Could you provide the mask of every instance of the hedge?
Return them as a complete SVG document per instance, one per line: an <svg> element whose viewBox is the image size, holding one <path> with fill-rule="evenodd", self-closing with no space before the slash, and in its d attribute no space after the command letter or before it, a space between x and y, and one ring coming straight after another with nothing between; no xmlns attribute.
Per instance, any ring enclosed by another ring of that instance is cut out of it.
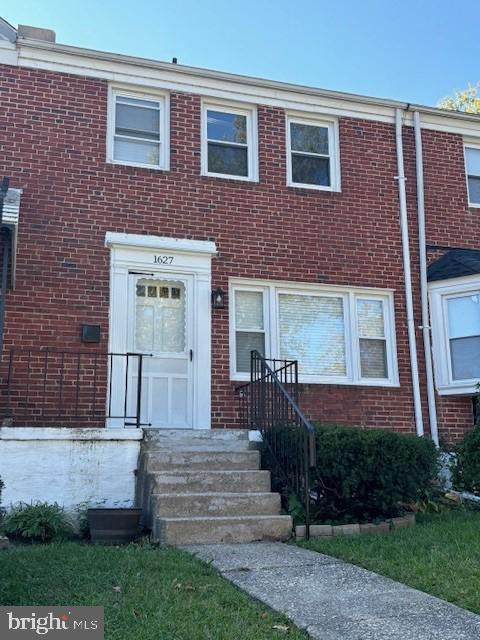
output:
<svg viewBox="0 0 480 640"><path fill-rule="evenodd" d="M311 514L314 521L320 523L368 522L398 516L408 510L408 506L424 497L436 480L438 469L438 457L436 448L430 439L378 429L368 429L357 427L329 426L316 426L316 467L311 473ZM301 505L282 483L281 477L269 462L268 452L265 452L264 460L272 471L273 482L276 489L282 491L291 513L298 522L302 519Z"/></svg>
<svg viewBox="0 0 480 640"><path fill-rule="evenodd" d="M452 468L452 478L454 489L480 494L480 424L476 424L478 425L467 435L462 443L457 447L456 454L456 458Z"/></svg>

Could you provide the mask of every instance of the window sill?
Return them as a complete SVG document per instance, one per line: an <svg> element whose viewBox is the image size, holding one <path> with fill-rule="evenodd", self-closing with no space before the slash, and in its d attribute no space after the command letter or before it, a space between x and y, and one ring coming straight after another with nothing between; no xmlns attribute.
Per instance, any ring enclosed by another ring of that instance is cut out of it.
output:
<svg viewBox="0 0 480 640"><path fill-rule="evenodd" d="M468 202L468 206L469 208L473 208L477 209L480 208L480 203L476 203Z"/></svg>
<svg viewBox="0 0 480 640"><path fill-rule="evenodd" d="M139 163L130 162L126 162L115 160L107 159L106 162L107 164L112 165L130 167L150 170L157 171L169 171L169 167L158 166Z"/></svg>
<svg viewBox="0 0 480 640"><path fill-rule="evenodd" d="M333 386L366 387L399 388L401 383L388 380L384 381L375 379L370 381L364 380L360 380L354 381L342 379L329 379L329 380L312 377L299 376L298 384L307 385L326 385ZM250 382L250 375L245 375L235 374L230 376L230 381L232 382L241 384Z"/></svg>
<svg viewBox="0 0 480 640"><path fill-rule="evenodd" d="M287 182L286 187L299 190L318 191L316 192L330 193L334 194L337 193L341 193L341 189L334 187L328 187L313 185L303 184L299 183Z"/></svg>
<svg viewBox="0 0 480 640"><path fill-rule="evenodd" d="M218 179L236 182L248 183L259 184L259 179L257 178L246 177L230 175L225 174L221 174L202 172L201 175L202 177Z"/></svg>
<svg viewBox="0 0 480 640"><path fill-rule="evenodd" d="M473 383L471 382L467 382L463 384L461 383L457 384L443 385L437 387L438 395L443 396L449 396L453 395L462 396L472 396L478 394L478 389L477 382Z"/></svg>

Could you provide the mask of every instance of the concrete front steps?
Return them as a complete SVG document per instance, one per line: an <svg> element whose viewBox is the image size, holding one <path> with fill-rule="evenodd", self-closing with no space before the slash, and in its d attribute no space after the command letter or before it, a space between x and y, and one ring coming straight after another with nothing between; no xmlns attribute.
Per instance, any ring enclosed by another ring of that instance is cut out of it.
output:
<svg viewBox="0 0 480 640"><path fill-rule="evenodd" d="M236 430L189 431L187 430L146 430L142 449L137 486L137 503L143 508L144 525L150 528L155 539L162 543L176 545L250 542L260 540L285 540L291 536L292 524L290 516L280 515L280 495L270 492L270 472L260 470L260 455L248 440L248 431Z"/></svg>

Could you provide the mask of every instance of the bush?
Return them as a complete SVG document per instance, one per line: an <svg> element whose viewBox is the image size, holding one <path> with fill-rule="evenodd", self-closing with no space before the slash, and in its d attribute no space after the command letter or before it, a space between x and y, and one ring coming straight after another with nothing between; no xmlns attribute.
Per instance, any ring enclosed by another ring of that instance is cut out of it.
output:
<svg viewBox="0 0 480 640"><path fill-rule="evenodd" d="M452 467L452 480L454 488L458 490L476 493L480 493L480 424L477 425L465 438L461 445L458 446L456 452L456 459Z"/></svg>
<svg viewBox="0 0 480 640"><path fill-rule="evenodd" d="M313 521L327 523L366 522L398 516L412 504L425 497L432 488L437 474L437 451L432 441L412 435L405 435L383 430L332 426L318 426L316 434L316 467L311 473L311 517ZM298 523L304 516L302 504L291 494L288 498L288 510ZM281 479L271 466L276 489L285 492ZM268 454L264 458L268 465Z"/></svg>
<svg viewBox="0 0 480 640"><path fill-rule="evenodd" d="M2 526L5 534L10 537L21 539L25 541L33 541L48 542L54 540L61 540L70 536L73 532L73 527L64 509L57 504L40 503L30 504L21 503L9 512L5 517Z"/></svg>

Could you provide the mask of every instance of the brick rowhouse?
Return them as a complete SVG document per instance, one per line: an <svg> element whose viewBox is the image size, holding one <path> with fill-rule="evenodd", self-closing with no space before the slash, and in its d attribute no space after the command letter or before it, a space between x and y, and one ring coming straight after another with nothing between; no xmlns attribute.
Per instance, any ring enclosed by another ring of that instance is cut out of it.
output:
<svg viewBox="0 0 480 640"><path fill-rule="evenodd" d="M212 285L227 290L230 277L394 289L396 340L400 386L392 388L354 385L310 384L302 386L302 406L310 418L321 421L415 432L405 306L394 124L342 115L338 117L340 144L341 192L324 192L286 186L285 108L258 103L258 183L201 176L201 94L170 90L170 170L164 171L106 163L108 81L79 75L3 64L0 76L1 175L9 175L11 187L23 189L17 260L17 283L7 298L4 358L11 347L50 347L107 351L109 326L109 251L104 245L106 231L215 241L219 252L212 262ZM478 248L480 240L477 210L468 207L462 135L425 128L423 132L427 237L431 260L443 254L447 247ZM238 426L236 384L230 380L228 309L212 311L212 426ZM420 312L414 142L412 127L403 127L416 327L421 325ZM441 440L458 440L472 424L472 396L436 396ZM102 338L100 345L81 345L78 328L85 322L101 324ZM421 331L417 327L417 343L425 426L429 429Z"/></svg>

